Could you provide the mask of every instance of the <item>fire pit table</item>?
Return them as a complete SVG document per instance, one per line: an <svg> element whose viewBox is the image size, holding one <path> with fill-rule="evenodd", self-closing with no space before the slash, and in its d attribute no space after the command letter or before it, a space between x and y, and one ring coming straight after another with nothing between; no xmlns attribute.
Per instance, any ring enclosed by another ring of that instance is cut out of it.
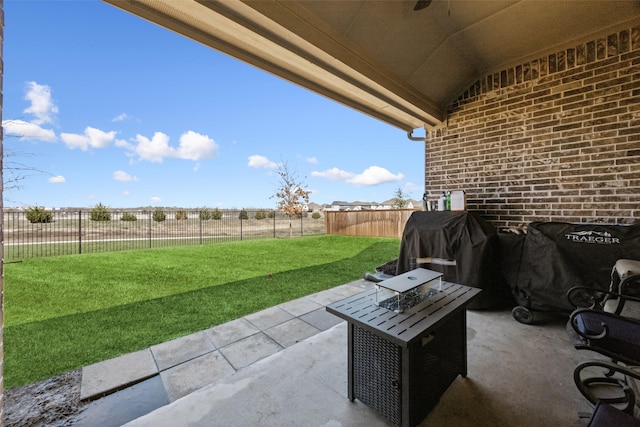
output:
<svg viewBox="0 0 640 427"><path fill-rule="evenodd" d="M376 410L389 421L398 426L414 426L423 420L438 401L440 397L458 375L467 376L466 325L466 305L480 293L481 289L438 280L438 284L423 295L424 300L400 313L377 304L378 289L367 291L328 305L325 310L348 321L348 398L353 402L356 398ZM388 280L406 289L406 281L432 280L434 272L419 268L379 283L384 286Z"/></svg>

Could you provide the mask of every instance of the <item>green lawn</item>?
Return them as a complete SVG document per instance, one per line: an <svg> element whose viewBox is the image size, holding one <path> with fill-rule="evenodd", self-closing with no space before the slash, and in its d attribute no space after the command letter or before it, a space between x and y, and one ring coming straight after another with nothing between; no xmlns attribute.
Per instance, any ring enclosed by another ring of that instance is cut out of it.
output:
<svg viewBox="0 0 640 427"><path fill-rule="evenodd" d="M26 259L22 263L5 264L4 380L7 388L16 387L217 325L268 307L361 278L364 272L397 257L400 239L330 236L324 235L290 239L266 239L210 245Z"/></svg>

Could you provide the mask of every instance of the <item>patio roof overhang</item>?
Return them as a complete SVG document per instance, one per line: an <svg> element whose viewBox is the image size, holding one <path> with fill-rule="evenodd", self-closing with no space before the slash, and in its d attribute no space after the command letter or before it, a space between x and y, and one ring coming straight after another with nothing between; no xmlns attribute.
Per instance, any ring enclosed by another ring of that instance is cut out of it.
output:
<svg viewBox="0 0 640 427"><path fill-rule="evenodd" d="M600 0L582 1L544 0L438 0L424 2L425 8L416 11L416 0L398 1L363 1L289 0L285 1L135 0L102 0L108 3L203 44L411 133L412 129L438 127L446 118L446 107L465 89L486 74L539 57L582 40L607 35L624 24L640 23L640 0Z"/></svg>

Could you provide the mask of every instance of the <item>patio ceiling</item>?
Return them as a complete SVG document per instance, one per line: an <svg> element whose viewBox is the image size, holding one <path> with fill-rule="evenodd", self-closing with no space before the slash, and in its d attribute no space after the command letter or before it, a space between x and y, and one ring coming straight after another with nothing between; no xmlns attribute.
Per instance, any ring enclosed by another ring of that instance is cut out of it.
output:
<svg viewBox="0 0 640 427"><path fill-rule="evenodd" d="M138 0L102 0L108 3L386 122L409 132L416 128L438 126L446 117L446 106L465 89L486 74L616 31L622 26L640 22L640 0L591 0L587 1L539 0L432 0L359 1L295 0L282 1ZM427 6L415 11L417 2Z"/></svg>

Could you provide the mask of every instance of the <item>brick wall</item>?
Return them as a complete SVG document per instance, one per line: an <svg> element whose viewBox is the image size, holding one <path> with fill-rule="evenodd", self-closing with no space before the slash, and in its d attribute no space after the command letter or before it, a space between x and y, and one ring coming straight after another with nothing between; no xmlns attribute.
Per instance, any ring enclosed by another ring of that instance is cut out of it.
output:
<svg viewBox="0 0 640 427"><path fill-rule="evenodd" d="M462 189L466 191L468 209L478 211L496 227L522 227L532 221L593 222L629 224L640 219L640 25L552 53L542 58L488 75L467 89L449 108L448 120L442 128L429 131L426 145L425 182L428 195L433 200L445 190Z"/></svg>

